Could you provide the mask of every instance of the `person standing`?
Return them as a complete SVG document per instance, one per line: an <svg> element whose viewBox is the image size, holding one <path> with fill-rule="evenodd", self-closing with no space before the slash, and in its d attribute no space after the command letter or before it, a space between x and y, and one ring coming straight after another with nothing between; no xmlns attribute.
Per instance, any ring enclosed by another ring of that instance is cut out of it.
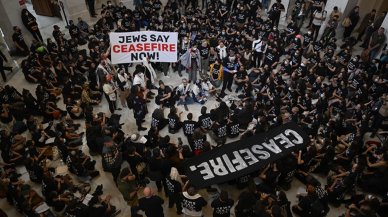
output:
<svg viewBox="0 0 388 217"><path fill-rule="evenodd" d="M220 96L222 98L226 95L225 92L226 89L228 89L231 93L232 91L231 87L233 82L233 77L236 72L237 72L238 66L238 65L234 51L231 51L229 55L223 59L223 64L222 62L223 68L223 70L224 74L222 90Z"/></svg>
<svg viewBox="0 0 388 217"><path fill-rule="evenodd" d="M354 29L357 25L359 21L360 18L359 13L359 6L355 6L357 7L354 7L352 11L351 11L346 19L348 18L350 21L350 25L344 26L343 40L349 37Z"/></svg>
<svg viewBox="0 0 388 217"><path fill-rule="evenodd" d="M118 85L118 89L120 97L121 104L123 108L125 108L127 107L126 103L126 99L129 95L131 86L131 79L129 74L125 72L125 69L120 68L118 71L116 82Z"/></svg>
<svg viewBox="0 0 388 217"><path fill-rule="evenodd" d="M200 70L201 70L201 58L199 50L197 49L197 45L193 45L192 48L188 49L185 54L182 55L179 60L180 60L181 64L186 68L186 72L188 73L188 78L190 82L195 82L197 79L197 71Z"/></svg>
<svg viewBox="0 0 388 217"><path fill-rule="evenodd" d="M23 9L21 13L22 13L21 15L22 21L24 25L27 29L33 36L36 40L41 42L42 43L43 43L43 39L38 26L36 19L27 9Z"/></svg>
<svg viewBox="0 0 388 217"><path fill-rule="evenodd" d="M2 52L0 49L0 71L2 78L4 82L4 84L7 80L7 76L6 78L5 71L3 70L7 70L11 72L12 72L12 67L8 67L4 66L4 62L8 62L7 58L6 57Z"/></svg>
<svg viewBox="0 0 388 217"><path fill-rule="evenodd" d="M253 65L255 68L260 67L262 59L263 59L263 53L265 52L266 48L266 40L261 38L257 39L258 40L253 41L252 45L252 49L254 53L253 56Z"/></svg>
<svg viewBox="0 0 388 217"><path fill-rule="evenodd" d="M379 51L382 47L386 41L386 37L384 31L386 30L382 27L381 26L378 30L373 33L370 40L369 45L367 49L369 54L369 59L370 61L374 59L377 55Z"/></svg>
<svg viewBox="0 0 388 217"><path fill-rule="evenodd" d="M104 171L111 172L113 177L113 180L116 182L119 176L122 162L122 153L121 153L119 145L118 145L114 142L112 137L108 136L104 136L104 145L102 151L102 164Z"/></svg>
<svg viewBox="0 0 388 217"><path fill-rule="evenodd" d="M96 17L95 8L95 0L86 0L86 3L88 7L89 11L91 17Z"/></svg>
<svg viewBox="0 0 388 217"><path fill-rule="evenodd" d="M136 183L136 176L131 173L129 168L125 166L121 171L119 175L119 179L117 181L117 185L118 189L121 193L122 194L124 199L131 208L131 216L137 216L135 215L136 211L136 208L134 207L138 206L138 197L137 192L139 188L138 187Z"/></svg>
<svg viewBox="0 0 388 217"><path fill-rule="evenodd" d="M25 41L22 32L21 34L21 30L18 26L14 26L13 28L14 32L12 36L13 41L16 48L16 53L14 54L22 56L26 56L29 54L29 50L27 45Z"/></svg>
<svg viewBox="0 0 388 217"><path fill-rule="evenodd" d="M134 85L131 90L131 93L129 99L130 103L129 103L133 109L133 111L134 117L136 121L136 125L138 126L138 130L141 131L147 130L147 128L142 127L142 123L145 117L145 116L148 112L147 108L146 101L139 85Z"/></svg>
<svg viewBox="0 0 388 217"><path fill-rule="evenodd" d="M268 18L272 21L272 25L275 27L278 27L280 19L281 13L283 11L285 11L285 7L284 6L281 2L281 0L276 0L276 2L271 6L271 10L267 13L269 13Z"/></svg>
<svg viewBox="0 0 388 217"><path fill-rule="evenodd" d="M371 12L366 15L365 16L362 21L358 29L358 33L357 41L361 41L362 38L366 31L367 27L371 25L374 21L376 17L376 11L374 8Z"/></svg>
<svg viewBox="0 0 388 217"><path fill-rule="evenodd" d="M222 83L223 73L223 69L222 65L219 60L220 59L216 59L214 63L210 65L210 80L213 86L216 86L214 87L218 88L220 87Z"/></svg>
<svg viewBox="0 0 388 217"><path fill-rule="evenodd" d="M174 167L172 167L169 176L165 178L164 182L167 193L169 200L169 208L173 208L174 204L176 205L177 214L180 215L182 214L182 206L181 202L182 188L182 183L178 170Z"/></svg>
<svg viewBox="0 0 388 217"><path fill-rule="evenodd" d="M199 49L200 54L201 64L200 64L202 68L201 67L200 73L200 77L202 78L207 77L208 74L207 73L209 69L209 56L210 48L207 42L208 41L203 41L201 45L198 49Z"/></svg>
<svg viewBox="0 0 388 217"><path fill-rule="evenodd" d="M319 8L321 8L323 10L325 6L325 4L323 0L309 0L306 2L309 2L309 5L306 15L311 12L310 20L308 26L305 28L309 29L311 27L313 19L314 19L313 13Z"/></svg>
<svg viewBox="0 0 388 217"><path fill-rule="evenodd" d="M116 92L117 88L112 84L112 76L109 74L108 74L103 82L103 91L108 102L110 112L113 114L117 108L116 102L117 98L117 96Z"/></svg>
<svg viewBox="0 0 388 217"><path fill-rule="evenodd" d="M183 192L182 197L182 206L183 210L182 211L185 215L185 217L199 217L203 216L203 207L207 206L207 201L199 194L198 194L196 189L192 186L189 186L186 191ZM188 185L188 181L185 185L186 188Z"/></svg>
<svg viewBox="0 0 388 217"><path fill-rule="evenodd" d="M140 210L144 211L146 216L149 217L164 217L163 209L162 204L163 206L164 200L160 197L156 195L155 195L150 187L145 187L143 191L144 197L139 199L139 207L138 205L139 210Z"/></svg>
<svg viewBox="0 0 388 217"><path fill-rule="evenodd" d="M230 211L234 204L234 201L228 197L228 193L225 191L221 191L220 196L211 203L211 207L213 208L213 217L229 217L230 215Z"/></svg>
<svg viewBox="0 0 388 217"><path fill-rule="evenodd" d="M321 27L323 22L325 21L326 17L326 11L319 7L314 11L313 15L312 28L313 40L316 41Z"/></svg>

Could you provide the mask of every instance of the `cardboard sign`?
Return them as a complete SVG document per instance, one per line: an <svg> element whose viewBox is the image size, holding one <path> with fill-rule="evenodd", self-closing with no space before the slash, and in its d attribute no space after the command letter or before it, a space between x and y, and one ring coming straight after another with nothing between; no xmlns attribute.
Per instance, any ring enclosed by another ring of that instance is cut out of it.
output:
<svg viewBox="0 0 388 217"><path fill-rule="evenodd" d="M308 135L296 124L291 122L271 130L267 133L253 136L246 139L223 145L223 146L188 160L184 165L186 173L191 184L199 188L205 187L213 184L222 183L251 173L257 171L261 168L293 152L304 148L309 140Z"/></svg>
<svg viewBox="0 0 388 217"><path fill-rule="evenodd" d="M140 62L145 58L149 58L151 62L177 62L177 52L178 48L177 45L178 37L178 33L172 32L140 31L142 32L114 32L110 33L111 53L112 59L112 63L115 64L123 63Z"/></svg>

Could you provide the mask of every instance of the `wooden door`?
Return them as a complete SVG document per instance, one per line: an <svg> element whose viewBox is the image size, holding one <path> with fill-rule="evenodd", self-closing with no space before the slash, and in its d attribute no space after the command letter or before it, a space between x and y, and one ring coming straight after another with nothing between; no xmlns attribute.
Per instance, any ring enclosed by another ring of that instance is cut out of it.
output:
<svg viewBox="0 0 388 217"><path fill-rule="evenodd" d="M32 4L34 9L36 13L36 14L44 16L48 16L53 17L54 15L53 4L52 6L51 0L32 0Z"/></svg>

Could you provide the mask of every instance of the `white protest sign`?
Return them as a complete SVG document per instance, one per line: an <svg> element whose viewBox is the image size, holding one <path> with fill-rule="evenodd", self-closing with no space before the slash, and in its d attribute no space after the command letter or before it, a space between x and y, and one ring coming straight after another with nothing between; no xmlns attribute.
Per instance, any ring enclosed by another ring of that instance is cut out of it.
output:
<svg viewBox="0 0 388 217"><path fill-rule="evenodd" d="M174 32L139 31L141 32L114 32L110 33L111 52L112 62L114 64L124 63L141 62L144 57L149 58L151 62L177 62L177 48L178 34Z"/></svg>

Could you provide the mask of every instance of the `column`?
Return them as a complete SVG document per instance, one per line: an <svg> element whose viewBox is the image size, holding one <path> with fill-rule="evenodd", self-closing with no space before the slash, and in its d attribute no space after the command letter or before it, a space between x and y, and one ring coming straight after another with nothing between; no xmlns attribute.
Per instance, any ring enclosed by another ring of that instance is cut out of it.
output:
<svg viewBox="0 0 388 217"><path fill-rule="evenodd" d="M334 7L337 6L340 12L342 12L342 17L339 18L339 22L338 27L336 33L336 37L337 39L341 38L342 39L343 30L344 30L342 26L341 25L343 18L345 18L350 11L357 5L358 1L352 0L328 0L326 4L324 9L327 13L326 19L320 30L320 32L318 36L319 39L323 33L324 30L327 22Z"/></svg>
<svg viewBox="0 0 388 217"><path fill-rule="evenodd" d="M84 0L62 0L62 1L64 4L65 11L67 15L68 20L73 20L76 22L79 16L85 19L85 18L90 16L88 9Z"/></svg>
<svg viewBox="0 0 388 217"><path fill-rule="evenodd" d="M13 47L13 42L12 38L13 30L13 26L19 26L21 29L24 37L27 44L28 45L30 44L33 37L30 33L25 27L22 22L21 15L21 10L26 6L23 6L19 5L19 1L0 0L0 11L1 17L0 22L0 26L3 32L5 41L8 45L8 46Z"/></svg>

